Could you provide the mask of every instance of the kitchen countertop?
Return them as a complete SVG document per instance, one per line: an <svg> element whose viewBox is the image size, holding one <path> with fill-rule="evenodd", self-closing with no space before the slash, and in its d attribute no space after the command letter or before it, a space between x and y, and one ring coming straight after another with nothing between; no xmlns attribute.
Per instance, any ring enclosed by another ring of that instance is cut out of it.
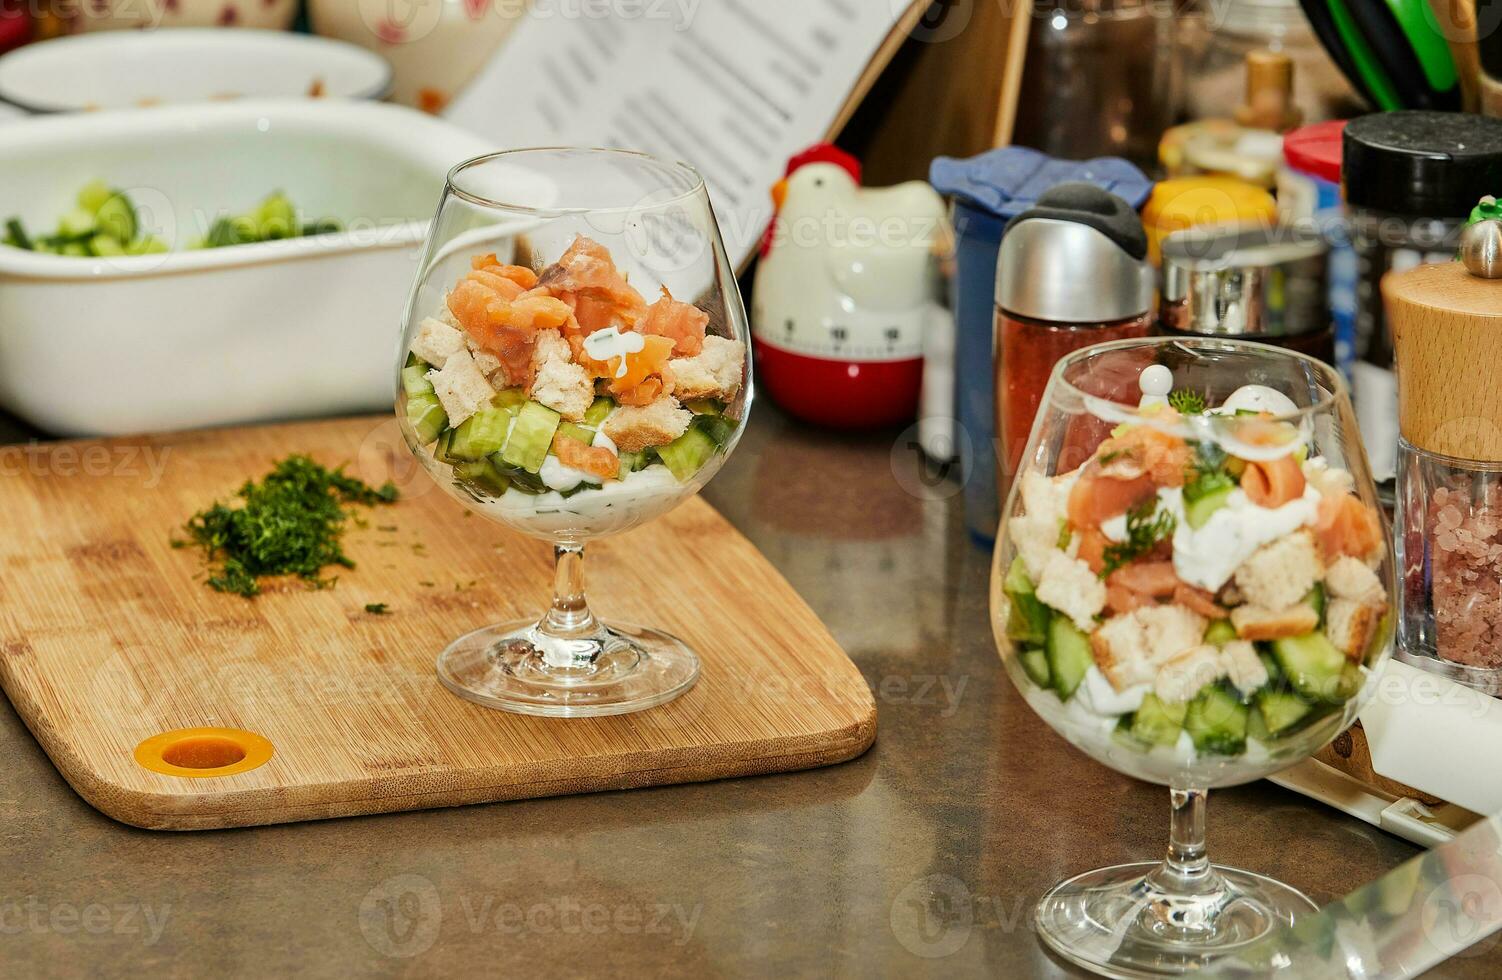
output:
<svg viewBox="0 0 1502 980"><path fill-rule="evenodd" d="M763 401L738 452L705 494L760 547L829 626L871 684L880 710L878 743L858 760L823 770L693 785L218 832L152 833L114 823L75 796L5 701L0 700L0 936L0 970L11 977L144 972L170 976L425 975L464 972L683 976L1072 975L1029 931L1029 909L1060 878L1106 865L1158 857L1167 841L1167 792L1111 772L1074 751L1031 713L1000 669L987 618L988 553L967 539L955 486L925 479L906 434L839 435L803 428ZM1279 877L1322 903L1341 896L1418 853L1411 844L1266 782L1212 794L1209 837L1211 858ZM1433 976L1483 976L1487 957L1447 962ZM26 438L25 428L0 420L0 440Z"/></svg>

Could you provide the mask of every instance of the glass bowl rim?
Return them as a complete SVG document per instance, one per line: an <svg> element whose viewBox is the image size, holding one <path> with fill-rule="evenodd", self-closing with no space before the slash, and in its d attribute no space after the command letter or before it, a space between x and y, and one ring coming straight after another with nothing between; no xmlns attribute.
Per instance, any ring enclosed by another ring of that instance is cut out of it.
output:
<svg viewBox="0 0 1502 980"><path fill-rule="evenodd" d="M635 204L601 207L557 208L540 208L495 200L465 189L456 180L466 170L508 158L550 153L573 153L611 157L633 158L669 170L676 170L688 176L691 186L678 194L650 203L652 209L667 207L707 193L705 179L693 166L681 161L672 161L639 151L602 147L568 146L537 146L495 151L466 159L454 165L446 174L445 185L448 192L477 206L513 214L544 218L553 218L591 214L623 214L642 210L643 205Z"/></svg>
<svg viewBox="0 0 1502 980"><path fill-rule="evenodd" d="M1101 396L1084 391L1065 378L1065 372L1071 367L1098 355L1137 348L1157 348L1178 345L1186 347L1222 351L1250 351L1303 362L1317 371L1323 380L1332 382L1326 386L1330 392L1297 412L1266 416L1267 421L1297 423L1311 417L1329 412L1340 398L1348 398L1347 386L1339 371L1323 361L1297 351L1268 344L1224 338L1193 336L1189 337L1139 337L1099 343L1073 351L1059 360L1050 375L1042 412L1057 390L1065 391L1084 400L1103 400Z"/></svg>

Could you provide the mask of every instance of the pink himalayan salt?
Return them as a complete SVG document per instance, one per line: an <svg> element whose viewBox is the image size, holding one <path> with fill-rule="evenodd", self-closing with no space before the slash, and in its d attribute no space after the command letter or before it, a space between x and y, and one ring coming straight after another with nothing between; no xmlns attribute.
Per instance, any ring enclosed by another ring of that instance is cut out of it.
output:
<svg viewBox="0 0 1502 980"><path fill-rule="evenodd" d="M1473 506L1469 493L1441 487L1434 491L1429 509L1430 519L1432 601L1437 631L1437 652L1442 659L1475 667L1502 667L1502 488L1491 486L1480 506Z"/></svg>

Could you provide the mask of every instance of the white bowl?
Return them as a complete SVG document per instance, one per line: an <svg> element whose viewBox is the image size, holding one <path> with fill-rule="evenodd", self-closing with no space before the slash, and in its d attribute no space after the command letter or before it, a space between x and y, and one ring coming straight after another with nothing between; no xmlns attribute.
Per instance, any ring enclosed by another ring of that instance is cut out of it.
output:
<svg viewBox="0 0 1502 980"><path fill-rule="evenodd" d="M278 31L185 28L93 33L53 39L17 49L0 57L0 99L32 112L40 113L247 98L289 98L309 95L317 83L325 97L378 100L388 95L393 80L390 65L375 53L342 41Z"/></svg>
<svg viewBox="0 0 1502 980"><path fill-rule="evenodd" d="M275 189L284 190L304 215L338 217L346 232L206 250L114 258L75 258L0 246L0 405L45 430L60 434L121 434L389 408L403 309L418 268L420 252L450 166L491 149L485 142L445 122L412 110L383 104L294 100L175 107L29 119L7 125L0 146L0 219L17 214L33 232L52 229L85 183L98 178L126 191L140 210L145 229L180 242L200 236L217 213L246 211Z"/></svg>

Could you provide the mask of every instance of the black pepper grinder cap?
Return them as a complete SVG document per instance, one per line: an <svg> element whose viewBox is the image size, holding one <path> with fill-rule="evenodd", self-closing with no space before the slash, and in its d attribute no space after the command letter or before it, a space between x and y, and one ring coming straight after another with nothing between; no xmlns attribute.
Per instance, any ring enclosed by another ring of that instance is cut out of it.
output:
<svg viewBox="0 0 1502 980"><path fill-rule="evenodd" d="M1346 125L1343 137L1343 179L1346 201L1351 206L1413 217L1465 218L1482 195L1497 193L1502 186L1502 120L1468 113L1403 110L1361 116Z"/></svg>
<svg viewBox="0 0 1502 980"><path fill-rule="evenodd" d="M1032 207L1011 220L1004 231L998 256L995 299L1001 310L1042 321L1097 326L1141 316L1151 310L1154 288L1153 268L1146 262L1147 238L1138 214L1125 200L1089 182L1060 184L1041 195Z"/></svg>

